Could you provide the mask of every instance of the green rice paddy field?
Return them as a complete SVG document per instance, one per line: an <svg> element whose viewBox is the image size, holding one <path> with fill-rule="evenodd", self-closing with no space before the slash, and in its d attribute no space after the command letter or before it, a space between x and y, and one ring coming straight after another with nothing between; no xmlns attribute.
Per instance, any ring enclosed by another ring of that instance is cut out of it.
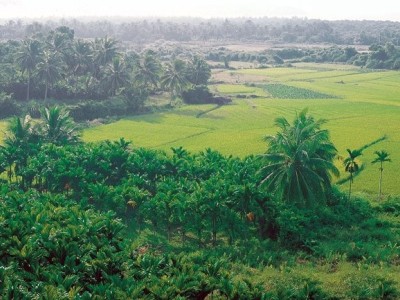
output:
<svg viewBox="0 0 400 300"><path fill-rule="evenodd" d="M329 120L325 127L330 130L331 137L341 155L346 156L346 148L355 149L370 143L386 135L387 139L367 148L359 161L366 167L354 181L354 189L360 192L376 193L378 188L379 167L370 163L373 159L374 151L384 149L390 152L393 162L385 165L383 188L384 194L400 194L400 182L398 171L400 164L400 72L390 71L371 71L339 65L299 64L289 68L247 69L220 72L217 79L235 77L241 80L236 84L219 84L211 87L216 93L232 96L233 104L217 108L213 105L183 106L173 111L163 112L123 119L113 123L90 128L83 132L84 141L93 142L108 139L115 140L123 137L132 141L134 145L166 150L181 146L191 151L201 151L209 147L225 154L243 157L252 154L261 154L267 149L262 137L275 133L274 119L280 115L292 119L295 113L307 107L310 113L318 118L323 118ZM346 176L342 167L342 177ZM338 167L342 164L339 160Z"/></svg>

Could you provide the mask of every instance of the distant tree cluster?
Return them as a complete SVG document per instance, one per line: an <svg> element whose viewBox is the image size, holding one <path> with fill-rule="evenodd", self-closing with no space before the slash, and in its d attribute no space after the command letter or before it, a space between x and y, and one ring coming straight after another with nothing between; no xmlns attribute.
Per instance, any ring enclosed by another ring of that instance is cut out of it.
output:
<svg viewBox="0 0 400 300"><path fill-rule="evenodd" d="M125 113L138 111L149 94L166 91L171 94L171 100L181 96L182 91L192 86L201 85L206 85L210 76L210 69L206 62L200 57L195 55L188 57L171 57L163 60L155 51L147 50L139 54L133 51L128 51L120 47L117 40L107 37L88 40L75 38L74 30L64 25L46 33L38 32L22 40L11 40L0 43L0 92L0 106L3 110L3 115L11 115L16 113L18 105L10 99L20 101L34 99L44 99L44 103L51 98L71 104L77 103L71 113L79 119L87 115L88 119L100 116L105 107L116 112L120 111ZM112 103L100 104L108 99L114 99ZM121 104L113 110L112 105ZM93 100L84 102L80 100Z"/></svg>
<svg viewBox="0 0 400 300"><path fill-rule="evenodd" d="M124 41L131 41L137 43L147 43L157 40L180 41L267 41L289 43L323 43L369 45L376 43L383 44L390 42L398 46L400 42L400 23L387 21L351 21L347 20L337 21L329 21L295 18L290 19L265 17L254 19L190 19L184 18L162 19L130 19L110 21L100 20L91 20L87 21L69 20L26 23L19 20L15 21L10 21L0 26L0 39L20 39L39 32L46 32L62 25L74 28L77 36L83 38L93 38L106 35L113 36Z"/></svg>
<svg viewBox="0 0 400 300"><path fill-rule="evenodd" d="M322 62L345 63L373 69L385 69L400 70L400 47L396 46L393 43L389 42L384 45L372 44L367 52L359 52L353 47L336 47L338 46L320 49L310 49L306 50L292 49L293 48L276 51L276 54L286 60L309 62Z"/></svg>
<svg viewBox="0 0 400 300"><path fill-rule="evenodd" d="M335 63L339 63L352 64L357 66L375 69L389 69L396 70L400 69L400 47L389 42L383 45L374 44L369 47L368 51L360 52L354 47L350 46L345 47L335 46L320 48L304 48L298 47L294 48L289 46L280 50L272 49L268 49L261 51L247 52L249 51L234 51L230 50L225 47L220 47L210 51L205 55L208 60L219 62L226 64L232 61L239 61L252 63L255 68L262 68L271 65L281 65L285 63L298 62Z"/></svg>

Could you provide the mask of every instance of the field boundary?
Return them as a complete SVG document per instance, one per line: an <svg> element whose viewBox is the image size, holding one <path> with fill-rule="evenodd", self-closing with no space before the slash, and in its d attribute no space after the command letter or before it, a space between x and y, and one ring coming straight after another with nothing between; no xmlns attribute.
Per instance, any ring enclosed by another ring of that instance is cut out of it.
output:
<svg viewBox="0 0 400 300"><path fill-rule="evenodd" d="M199 118L210 112L214 111L222 107L222 105L216 105L216 106L207 110L200 112L196 115L196 118Z"/></svg>

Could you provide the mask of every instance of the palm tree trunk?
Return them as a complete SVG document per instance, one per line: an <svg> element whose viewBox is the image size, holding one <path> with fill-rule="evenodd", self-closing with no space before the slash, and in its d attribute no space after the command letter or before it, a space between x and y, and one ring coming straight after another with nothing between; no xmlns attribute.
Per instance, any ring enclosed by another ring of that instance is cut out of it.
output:
<svg viewBox="0 0 400 300"><path fill-rule="evenodd" d="M353 177L351 172L350 179L349 192L348 196L348 200L350 200L351 194L352 185Z"/></svg>
<svg viewBox="0 0 400 300"><path fill-rule="evenodd" d="M381 161L380 173L379 188L379 199L383 198L382 197L382 186L383 170L383 164Z"/></svg>
<svg viewBox="0 0 400 300"><path fill-rule="evenodd" d="M12 164L10 164L9 167L8 173L9 183L11 183L12 179Z"/></svg>
<svg viewBox="0 0 400 300"><path fill-rule="evenodd" d="M29 101L30 97L30 78L31 80L30 76L31 77L30 73L28 73L27 88L27 95L26 100Z"/></svg>
<svg viewBox="0 0 400 300"><path fill-rule="evenodd" d="M45 88L45 94L44 101L48 100L47 99L48 91L48 84L46 81Z"/></svg>

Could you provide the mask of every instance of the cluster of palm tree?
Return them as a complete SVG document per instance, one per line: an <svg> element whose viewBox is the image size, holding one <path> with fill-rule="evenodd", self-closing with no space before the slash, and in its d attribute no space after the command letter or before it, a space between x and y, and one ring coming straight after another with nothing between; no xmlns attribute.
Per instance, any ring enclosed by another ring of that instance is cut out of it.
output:
<svg viewBox="0 0 400 300"><path fill-rule="evenodd" d="M9 182L24 190L31 189L66 195L70 198L79 201L83 199L98 209L104 211L112 210L132 224L133 228L140 231L146 228L158 233L163 233L169 240L177 239L184 244L189 239L201 245L216 245L227 240L231 243L241 238L249 238L251 231L259 232L262 237L266 239L264 227L271 221L265 208L271 205L267 195L256 186L257 178L258 160L252 157L242 161L237 158L228 158L210 149L198 154L191 154L181 148L173 149L172 157L163 152L141 149L131 149L128 142L122 140L115 142L105 142L95 145L66 143L67 139L62 139L63 144L51 142L58 135L52 134L53 130L47 130L47 143L34 144L33 140L28 143L23 144L25 151L15 152L22 146L6 142L4 149L3 171L10 170ZM256 216L251 221L247 216L250 212ZM7 153L15 153L10 158Z"/></svg>
<svg viewBox="0 0 400 300"><path fill-rule="evenodd" d="M169 156L166 152L133 147L124 139L93 144L78 143L76 128L64 109L53 107L42 110L42 120L33 122L29 117L11 119L4 144L0 149L0 174L7 172L8 178L0 190L0 218L3 228L0 238L0 264L5 267L0 269L0 295L5 298L32 298L45 297L57 299L86 298L97 296L101 298L187 298L206 299L215 295L230 299L262 299L263 290L248 283L236 284L227 271L226 261L219 257L166 255L162 250L151 248L162 244L208 248L244 245L239 255L246 255L247 245L255 241L257 236L261 239L277 240L280 246L311 251L309 241L322 238L315 231L335 210L329 211L330 206L323 207L321 216L315 204L325 201L332 206L341 204L342 194L332 195L331 176L338 173L333 163L337 151L329 139L329 133L321 128L325 121L316 119L303 110L292 123L282 117L275 120L280 129L276 135L267 137L269 148L263 158L251 156L244 159L224 156L209 149L194 155L182 148L174 148ZM130 236L150 232L156 243L137 247L127 238L121 219L130 227ZM349 159L345 160L347 169L353 177L359 165L357 158L362 152L348 150ZM387 151L377 151L374 163L380 163L381 181L384 163L390 161ZM329 231L323 230L324 239L329 238Z"/></svg>
<svg viewBox="0 0 400 300"><path fill-rule="evenodd" d="M351 196L352 184L354 180L354 175L361 171L360 164L358 159L362 154L362 150L358 149L353 150L347 149L348 155L344 160L345 171L350 174L349 181L349 189L348 198L350 199ZM375 151L375 159L370 163L374 164L379 163L380 165L379 169L380 173L379 180L379 192L378 196L380 200L382 198L382 194L383 168L383 164L386 162L391 162L391 158L389 158L390 154L385 150Z"/></svg>
<svg viewBox="0 0 400 300"><path fill-rule="evenodd" d="M1 84L4 90L16 96L20 94L21 85L26 87L26 100L33 98L42 98L46 100L49 96L61 100L68 98L79 99L103 99L117 95L133 89L137 90L144 89L150 92L159 91L166 91L170 93L172 98L179 96L182 90L191 85L207 84L210 74L210 69L203 59L197 56L190 58L174 58L163 61L154 51L148 50L140 55L132 51L122 50L116 40L108 37L91 40L75 39L73 29L63 26L57 28L46 35L38 34L18 42L0 43L0 50L4 54L0 61L4 65L12 65L11 69L3 68L3 78L8 78ZM20 75L14 74L16 70L20 70Z"/></svg>
<svg viewBox="0 0 400 300"><path fill-rule="evenodd" d="M16 181L21 180L21 187L29 186L34 176L26 172L26 168L31 158L37 155L42 145L48 143L56 145L60 145L73 144L79 142L79 135L77 127L69 116L69 112L62 108L57 106L49 108L43 108L41 114L41 121L33 120L28 114L24 118L16 117L12 118L9 122L8 129L4 141L4 145L0 146L0 155L3 159L0 164L8 170L8 178L11 183L14 175Z"/></svg>
<svg viewBox="0 0 400 300"><path fill-rule="evenodd" d="M339 176L339 172L333 161L337 155L337 150L329 139L328 130L322 130L320 126L327 121L321 119L317 120L307 114L307 110L304 110L297 115L292 124L285 118L277 118L275 124L280 130L276 135L265 138L269 145L268 151L263 156L266 163L260 172L265 175L261 183L269 191L281 199L303 205L324 201L331 190L331 175ZM353 150L347 149L348 156L343 160L345 171L349 173L349 184L348 199L350 199L355 175L362 170L358 159L362 154L362 150L358 149ZM375 151L376 158L371 163L380 163L379 198L382 198L382 183L383 163L391 161L388 151Z"/></svg>
<svg viewBox="0 0 400 300"><path fill-rule="evenodd" d="M98 212L75 203L62 195L50 194L43 194L33 191L26 193L12 191L2 193L0 216L3 228L0 237L1 248L0 253L0 296L5 299L34 299L38 298L59 299L206 299L215 295L223 295L224 298L235 299L242 297L249 299L260 299L265 289L245 283L237 283L229 272L229 265L225 258L196 255L180 255L157 253L149 246L135 247L127 236L124 224L110 213Z"/></svg>

